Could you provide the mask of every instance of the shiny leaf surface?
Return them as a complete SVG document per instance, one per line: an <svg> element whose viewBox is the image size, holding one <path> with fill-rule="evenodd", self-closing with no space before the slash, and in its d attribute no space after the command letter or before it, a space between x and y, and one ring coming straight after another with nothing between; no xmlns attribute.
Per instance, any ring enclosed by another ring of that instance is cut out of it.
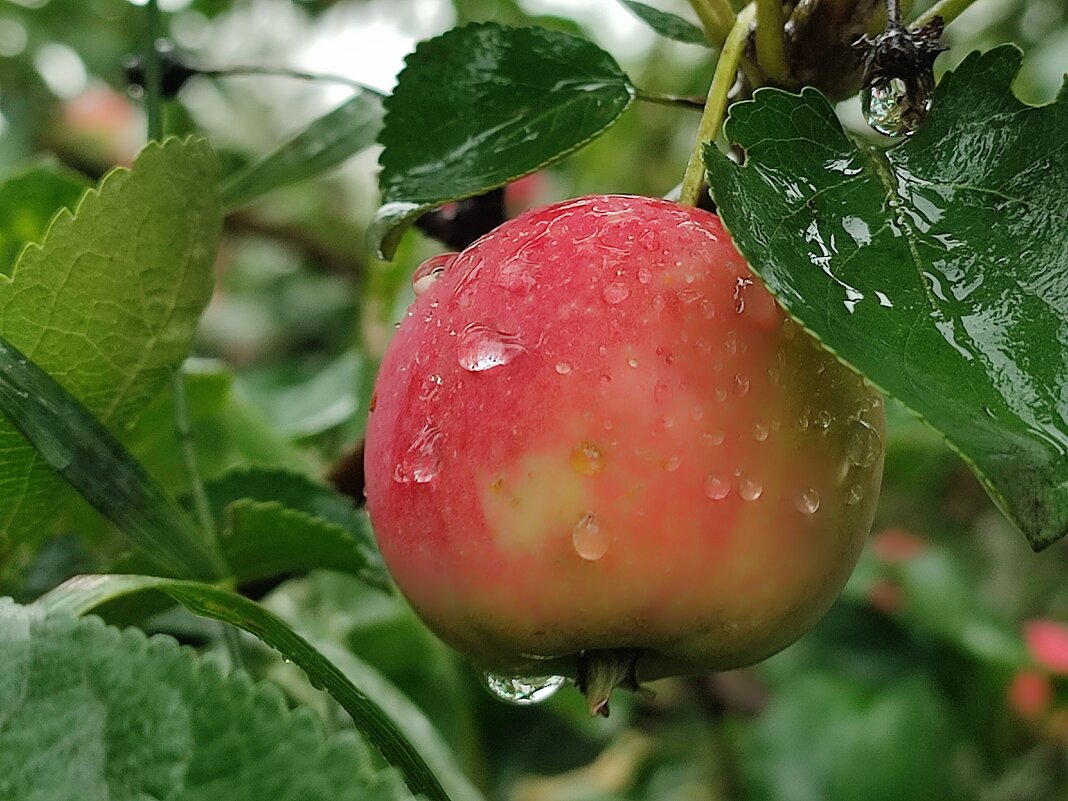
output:
<svg viewBox="0 0 1068 801"><path fill-rule="evenodd" d="M972 54L936 89L932 111L921 130L901 145L888 150L857 144L844 134L828 101L811 88L799 96L776 90L759 90L753 101L734 105L726 127L728 139L746 150L745 165L737 165L711 147L705 155L718 210L739 248L790 313L842 358L933 426L971 465L995 501L1038 549L1068 532L1068 225L1068 97L1037 109L1018 102L1010 89L1022 57L1014 47L1002 47L982 55Z"/></svg>
<svg viewBox="0 0 1068 801"><path fill-rule="evenodd" d="M386 101L385 127L380 135L383 203L371 232L373 244L385 254L392 254L400 229L431 208L488 191L558 160L595 138L617 119L633 100L634 88L612 57L585 39L542 28L508 28L490 23L461 27L420 44L408 58L393 94Z"/></svg>
<svg viewBox="0 0 1068 801"><path fill-rule="evenodd" d="M620 0L621 3L637 17L662 36L685 43L709 46L704 34L699 27L677 15L662 11L647 4L633 0Z"/></svg>

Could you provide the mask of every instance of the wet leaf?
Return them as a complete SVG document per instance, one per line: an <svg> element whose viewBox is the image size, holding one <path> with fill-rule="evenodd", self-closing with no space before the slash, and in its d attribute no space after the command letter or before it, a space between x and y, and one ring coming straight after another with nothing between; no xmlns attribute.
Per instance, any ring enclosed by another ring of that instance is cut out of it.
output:
<svg viewBox="0 0 1068 801"><path fill-rule="evenodd" d="M386 101L385 126L378 140L384 148L380 161L383 204L370 233L375 248L391 256L402 229L421 214L444 203L480 194L558 161L602 133L630 105L635 90L614 59L591 42L564 33L536 27L510 28L489 24L463 26L420 44L407 60L394 92Z"/></svg>
<svg viewBox="0 0 1068 801"><path fill-rule="evenodd" d="M662 36L685 43L710 46L703 31L697 26L681 17L671 13L665 12L636 0L619 0L624 6L656 32Z"/></svg>
<svg viewBox="0 0 1068 801"><path fill-rule="evenodd" d="M788 311L844 360L929 423L967 460L997 504L1039 549L1068 532L1068 245L1068 96L1044 107L1027 107L1013 96L1011 86L1022 58L1012 46L969 56L935 91L932 111L921 130L899 146L887 150L857 143L844 134L830 104L815 89L796 94L760 89L752 101L733 106L726 128L728 138L746 151L742 167L709 147L705 158L719 212L740 249Z"/></svg>

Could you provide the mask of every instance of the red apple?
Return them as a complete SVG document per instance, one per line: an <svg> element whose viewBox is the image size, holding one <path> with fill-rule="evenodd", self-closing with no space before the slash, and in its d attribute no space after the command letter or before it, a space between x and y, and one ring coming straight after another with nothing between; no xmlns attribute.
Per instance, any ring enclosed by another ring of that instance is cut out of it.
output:
<svg viewBox="0 0 1068 801"><path fill-rule="evenodd" d="M452 259L440 259L418 274L421 289L382 361L367 436L366 462L368 506L381 550L400 588L434 632L487 670L512 675L567 675L593 694L590 708L600 712L613 684L750 665L793 642L825 613L851 572L872 522L882 472L884 415L880 396L787 317L747 267L715 215L658 199L596 195L531 211L501 226Z"/></svg>

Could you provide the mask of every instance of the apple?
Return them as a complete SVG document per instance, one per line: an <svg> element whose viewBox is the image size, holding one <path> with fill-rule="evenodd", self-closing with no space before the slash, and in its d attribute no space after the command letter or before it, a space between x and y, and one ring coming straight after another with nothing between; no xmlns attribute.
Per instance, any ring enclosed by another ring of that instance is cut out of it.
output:
<svg viewBox="0 0 1068 801"><path fill-rule="evenodd" d="M788 317L749 269L715 215L660 199L593 195L534 210L508 221L461 252L436 258L414 277L419 293L391 342L380 368L366 439L367 502L379 545L398 586L430 629L480 666L502 677L566 676L587 693L591 711L605 713L611 688L666 676L735 668L755 662L792 643L824 614L850 575L872 523L883 464L884 413L881 396Z"/></svg>

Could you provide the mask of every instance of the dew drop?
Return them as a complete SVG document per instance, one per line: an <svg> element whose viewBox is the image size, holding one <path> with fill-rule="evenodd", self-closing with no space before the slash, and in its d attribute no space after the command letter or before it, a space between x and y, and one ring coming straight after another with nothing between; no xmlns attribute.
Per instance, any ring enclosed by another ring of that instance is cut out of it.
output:
<svg viewBox="0 0 1068 801"><path fill-rule="evenodd" d="M656 251L660 246L660 242L659 237L656 231L652 229L648 229L638 236L638 243L647 250L652 251Z"/></svg>
<svg viewBox="0 0 1068 801"><path fill-rule="evenodd" d="M684 289L679 291L676 293L679 301L684 304L692 304L702 299L702 295L698 290L692 289Z"/></svg>
<svg viewBox="0 0 1068 801"><path fill-rule="evenodd" d="M725 432L721 430L717 430L702 435L702 439L706 444L716 446L721 445L725 440Z"/></svg>
<svg viewBox="0 0 1068 801"><path fill-rule="evenodd" d="M604 467L604 457L600 448L590 442L580 442L573 449L570 456L570 463L573 470L579 475L590 476L600 473Z"/></svg>
<svg viewBox="0 0 1068 801"><path fill-rule="evenodd" d="M665 430L670 429L675 426L675 419L670 416L666 416L657 421L660 428Z"/></svg>
<svg viewBox="0 0 1068 801"><path fill-rule="evenodd" d="M508 364L526 350L518 335L504 333L490 326L479 323L471 323L461 332L457 345L457 359L460 366L470 372L481 372Z"/></svg>
<svg viewBox="0 0 1068 801"><path fill-rule="evenodd" d="M820 498L818 492L814 489L810 488L800 493L796 500L795 505L798 510L804 514L813 514L819 509L820 503Z"/></svg>
<svg viewBox="0 0 1068 801"><path fill-rule="evenodd" d="M760 421L758 421L753 424L753 438L758 442L762 442L766 441L769 435L769 430L768 425Z"/></svg>
<svg viewBox="0 0 1068 801"><path fill-rule="evenodd" d="M598 560L606 554L610 545L610 536L607 531L602 530L595 516L591 514L585 514L575 525L572 531L572 543L575 551L581 558L592 561Z"/></svg>
<svg viewBox="0 0 1068 801"><path fill-rule="evenodd" d="M632 368L638 368L638 360L635 358L629 358L627 361L628 366Z"/></svg>
<svg viewBox="0 0 1068 801"><path fill-rule="evenodd" d="M558 374L562 375L566 375L570 373L572 369L570 364L566 362L558 362L555 366L555 370Z"/></svg>
<svg viewBox="0 0 1068 801"><path fill-rule="evenodd" d="M799 432L803 432L807 431L810 426L810 420L807 414L802 413L797 420L796 426Z"/></svg>
<svg viewBox="0 0 1068 801"><path fill-rule="evenodd" d="M637 276L639 283L643 284L647 284L651 281L652 275L650 271L646 268L642 267L637 270Z"/></svg>
<svg viewBox="0 0 1068 801"><path fill-rule="evenodd" d="M436 255L424 261L417 267L412 276L412 286L414 294L418 297L425 293L444 273L451 262L459 255L453 251Z"/></svg>
<svg viewBox="0 0 1068 801"><path fill-rule="evenodd" d="M917 101L909 91L904 81L898 78L880 80L862 93L862 110L869 125L877 131L887 136L896 137L913 133L930 106L930 97L924 97Z"/></svg>
<svg viewBox="0 0 1068 801"><path fill-rule="evenodd" d="M423 382L419 394L419 399L423 401L431 401L437 398L440 393L443 382L443 377L437 374L430 374Z"/></svg>
<svg viewBox="0 0 1068 801"><path fill-rule="evenodd" d="M437 450L437 445L442 436L440 429L427 422L414 437L395 468L393 478L398 483L406 484L410 483L423 484L430 482L437 476L440 468L440 460Z"/></svg>
<svg viewBox="0 0 1068 801"><path fill-rule="evenodd" d="M705 319L713 319L715 316L715 306L710 300L704 300L699 304Z"/></svg>
<svg viewBox="0 0 1068 801"><path fill-rule="evenodd" d="M865 421L858 418L853 418L850 423L846 445L848 461L858 467L867 467L874 463L879 453L881 442L878 432Z"/></svg>
<svg viewBox="0 0 1068 801"><path fill-rule="evenodd" d="M726 353L733 355L737 353L738 346L737 345L737 336L736 332L732 330L727 332L724 342L724 349Z"/></svg>
<svg viewBox="0 0 1068 801"><path fill-rule="evenodd" d="M854 484L849 488L847 496L847 505L854 505L858 503L863 499L864 493L863 488L858 484Z"/></svg>
<svg viewBox="0 0 1068 801"><path fill-rule="evenodd" d="M704 409L701 405L697 405L691 408L690 416L693 421L699 421L703 418L704 414Z"/></svg>
<svg viewBox="0 0 1068 801"><path fill-rule="evenodd" d="M611 375L607 374L603 374L599 377L602 384L607 385L611 383L612 379Z"/></svg>
<svg viewBox="0 0 1068 801"><path fill-rule="evenodd" d="M497 699L513 705L526 706L542 703L551 697L566 683L566 679L560 676L540 677L511 677L485 673L482 677L483 686Z"/></svg>
<svg viewBox="0 0 1068 801"><path fill-rule="evenodd" d="M745 501L755 501L761 497L763 490L763 485L759 482L752 479L743 477L739 482L739 494Z"/></svg>
<svg viewBox="0 0 1068 801"><path fill-rule="evenodd" d="M740 374L736 374L733 381L733 393L739 397L744 396L748 393L750 386L749 378Z"/></svg>
<svg viewBox="0 0 1068 801"><path fill-rule="evenodd" d="M673 455L664 460L663 465L665 472L675 472L681 465L681 458L675 455Z"/></svg>
<svg viewBox="0 0 1068 801"><path fill-rule="evenodd" d="M602 296L606 302L613 305L621 303L627 299L630 295L630 291L625 284L616 282L605 285L602 291Z"/></svg>
<svg viewBox="0 0 1068 801"><path fill-rule="evenodd" d="M664 296L658 294L653 297L651 303L653 310L659 313L665 308L666 302L663 297Z"/></svg>
<svg viewBox="0 0 1068 801"><path fill-rule="evenodd" d="M709 475L704 482L704 493L709 499L716 500L721 500L727 497L730 492L730 481L713 475Z"/></svg>

